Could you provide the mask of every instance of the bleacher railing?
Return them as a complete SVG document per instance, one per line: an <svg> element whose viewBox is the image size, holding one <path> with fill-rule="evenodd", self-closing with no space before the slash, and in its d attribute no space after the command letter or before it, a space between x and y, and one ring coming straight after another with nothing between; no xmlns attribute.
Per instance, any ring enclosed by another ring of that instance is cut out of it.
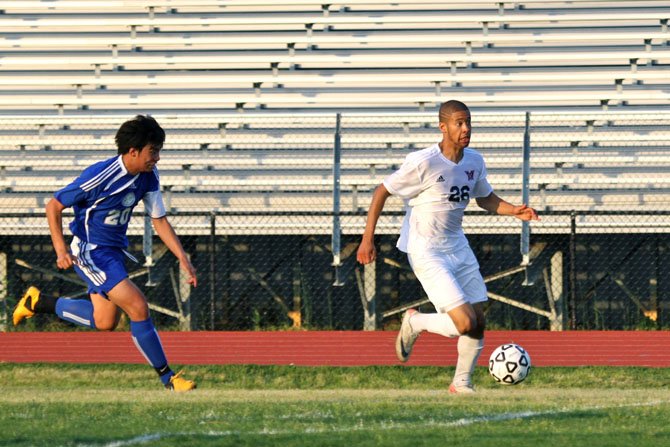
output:
<svg viewBox="0 0 670 447"><path fill-rule="evenodd" d="M335 115L272 116L211 115L206 119L157 116L169 136L159 164L169 216L199 272L199 288L191 289L182 282L175 260L155 236L139 208L130 224L130 251L140 255L140 264L128 266L131 276L147 295L160 328L196 330L347 329L374 330L397 327L401 310L414 305L432 311L404 256L394 246L403 216L401 200L390 199L377 227L378 262L364 267L356 264L355 255L372 191L409 153L439 140L434 114L343 114L339 121ZM471 203L463 227L478 258L491 298L487 307L488 327L514 329L659 329L668 327L670 248L670 157L666 156L670 139L669 112L618 113L613 111L578 114L518 114L473 113L473 146L485 156L491 183L499 195L514 203L522 203L525 183L529 202L542 216L524 232L520 221L484 213ZM7 315L27 286L33 284L55 296L81 296L86 294L76 274L56 270L43 207L55 190L70 182L86 164L113 155L111 136L122 120L55 118L26 117L5 120L0 127L0 327L8 330ZM27 329L67 329L64 323L38 316L28 321Z"/></svg>

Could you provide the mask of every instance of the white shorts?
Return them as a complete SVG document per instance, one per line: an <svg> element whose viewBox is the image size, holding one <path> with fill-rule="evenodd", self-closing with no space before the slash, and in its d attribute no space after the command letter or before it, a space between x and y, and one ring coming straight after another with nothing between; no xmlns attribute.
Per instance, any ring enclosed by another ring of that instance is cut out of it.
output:
<svg viewBox="0 0 670 447"><path fill-rule="evenodd" d="M416 276L419 280L432 303L438 312L447 312L466 303L472 304L487 301L487 292L485 284L479 269L479 265L470 247L465 247L455 252L449 253L437 251L432 251L424 253L408 253L409 262Z"/></svg>

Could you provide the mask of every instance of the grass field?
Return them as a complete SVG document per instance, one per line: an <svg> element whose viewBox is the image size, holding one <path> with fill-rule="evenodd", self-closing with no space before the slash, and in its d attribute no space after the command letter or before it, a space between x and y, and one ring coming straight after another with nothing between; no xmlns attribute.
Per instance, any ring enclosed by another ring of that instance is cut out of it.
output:
<svg viewBox="0 0 670 447"><path fill-rule="evenodd" d="M525 383L510 388L495 384L482 367L476 373L477 395L452 397L445 389L453 369L432 367L369 367L353 368L270 366L189 366L187 375L198 380L199 389L189 394L172 394L161 389L153 372L143 365L99 365L7 364L0 364L1 391L0 396L0 445L35 446L334 446L571 446L667 446L670 434L670 373L667 369L597 367L579 368L536 368Z"/></svg>

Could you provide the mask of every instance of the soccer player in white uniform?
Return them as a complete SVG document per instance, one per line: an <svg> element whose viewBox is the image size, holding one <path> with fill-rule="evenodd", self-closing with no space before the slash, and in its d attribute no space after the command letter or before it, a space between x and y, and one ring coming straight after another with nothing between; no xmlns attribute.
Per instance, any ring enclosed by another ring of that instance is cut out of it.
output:
<svg viewBox="0 0 670 447"><path fill-rule="evenodd" d="M152 117L139 115L121 125L115 137L118 155L89 166L70 184L57 192L45 207L58 267L64 269L73 267L78 275L87 283L90 299L57 298L40 292L36 287L30 287L13 311L14 326L37 313L50 313L74 324L100 330L113 330L117 326L121 310L129 316L131 336L136 346L155 370L166 388L175 391L188 391L195 388L195 383L176 374L169 367L161 342L150 317L146 297L129 278L125 266L126 257L134 259L126 250L128 243L126 233L133 208L142 200L158 236L179 260L181 268L187 273L190 285L197 286L196 272L167 218L160 190L158 171L156 167L165 137L164 131ZM74 217L69 227L74 236L69 251L65 242L62 226L62 211L70 206L74 209Z"/></svg>
<svg viewBox="0 0 670 447"><path fill-rule="evenodd" d="M408 360L417 337L424 330L448 337L458 337L458 359L453 380L449 387L450 393L470 393L474 391L471 376L484 344L485 318L482 305L487 299L486 288L476 259L462 230L463 213L472 197L480 207L490 212L512 216L526 221L538 219L536 211L526 205L514 206L496 195L487 180L484 159L478 152L468 147L471 135L471 118L469 110L462 102L452 100L442 104L439 113L439 128L442 134L442 142L409 154L400 168L389 176L376 188L368 211L366 227L357 254L357 260L364 265L376 259L374 233L378 219L389 196L396 195L405 200L406 213L397 246L401 251L406 252L411 266L438 313L421 313L412 308L405 312L396 342L396 354L403 363Z"/></svg>

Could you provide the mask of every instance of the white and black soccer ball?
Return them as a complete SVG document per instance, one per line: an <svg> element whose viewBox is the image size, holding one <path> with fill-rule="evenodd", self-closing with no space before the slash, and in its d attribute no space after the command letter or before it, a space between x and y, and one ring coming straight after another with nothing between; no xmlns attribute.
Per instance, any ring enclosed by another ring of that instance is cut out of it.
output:
<svg viewBox="0 0 670 447"><path fill-rule="evenodd" d="M523 381L529 374L531 367L531 360L527 351L517 344L503 344L494 350L489 359L489 373L498 383L508 385L514 385Z"/></svg>

